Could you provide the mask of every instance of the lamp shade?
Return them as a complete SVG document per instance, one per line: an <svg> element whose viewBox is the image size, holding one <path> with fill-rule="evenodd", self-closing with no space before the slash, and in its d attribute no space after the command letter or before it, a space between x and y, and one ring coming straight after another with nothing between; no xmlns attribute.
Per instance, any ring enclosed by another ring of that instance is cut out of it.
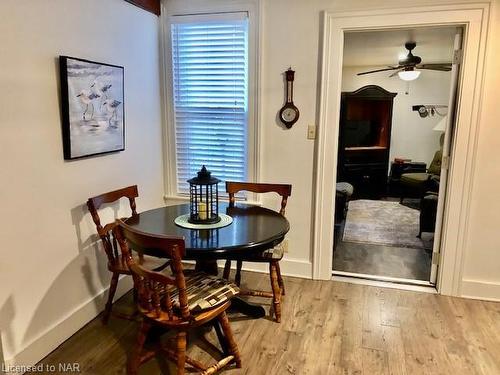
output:
<svg viewBox="0 0 500 375"><path fill-rule="evenodd" d="M445 132L446 131L447 117L448 116L444 116L433 128L434 132L435 131Z"/></svg>
<svg viewBox="0 0 500 375"><path fill-rule="evenodd" d="M398 74L399 78L405 81L410 81L414 80L418 78L421 72L416 70L405 70L398 72Z"/></svg>

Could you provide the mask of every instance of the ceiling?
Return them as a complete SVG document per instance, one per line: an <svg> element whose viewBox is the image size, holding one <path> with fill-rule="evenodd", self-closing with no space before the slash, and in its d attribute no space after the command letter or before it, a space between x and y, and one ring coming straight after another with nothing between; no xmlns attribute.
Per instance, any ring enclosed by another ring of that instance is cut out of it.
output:
<svg viewBox="0 0 500 375"><path fill-rule="evenodd" d="M422 63L434 63L451 62L453 51L454 37L456 33L456 27L429 27L425 28L352 32L346 33L344 37L344 66L383 66L396 64L400 58L406 55L408 51L404 47L405 42L412 40L416 42L418 46L413 50L413 54L422 57Z"/></svg>

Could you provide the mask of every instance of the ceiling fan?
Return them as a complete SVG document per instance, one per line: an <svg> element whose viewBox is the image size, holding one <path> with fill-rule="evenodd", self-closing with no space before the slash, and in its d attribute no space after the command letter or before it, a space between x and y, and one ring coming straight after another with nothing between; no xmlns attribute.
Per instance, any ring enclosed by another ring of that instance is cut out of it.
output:
<svg viewBox="0 0 500 375"><path fill-rule="evenodd" d="M422 60L421 57L412 54L412 50L416 47L416 42L406 42L405 47L408 51L407 56L399 60L397 66L389 66L385 68L369 71L357 73L357 75L364 75L378 72L395 70L397 70L388 77L392 77L398 74L401 79L409 81L417 79L421 72L415 69L422 69L440 71L450 71L452 63L421 64Z"/></svg>

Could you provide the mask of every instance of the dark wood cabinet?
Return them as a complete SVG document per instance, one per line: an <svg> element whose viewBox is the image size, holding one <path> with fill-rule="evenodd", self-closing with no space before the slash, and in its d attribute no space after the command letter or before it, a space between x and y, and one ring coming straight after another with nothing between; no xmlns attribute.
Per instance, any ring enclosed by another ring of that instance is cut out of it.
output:
<svg viewBox="0 0 500 375"><path fill-rule="evenodd" d="M337 174L337 181L345 181L351 183L354 187L354 197L359 198L379 198L386 194L389 160L392 119L393 99L398 94L389 92L381 87L374 85L369 85L352 92L342 92L340 120Z"/></svg>

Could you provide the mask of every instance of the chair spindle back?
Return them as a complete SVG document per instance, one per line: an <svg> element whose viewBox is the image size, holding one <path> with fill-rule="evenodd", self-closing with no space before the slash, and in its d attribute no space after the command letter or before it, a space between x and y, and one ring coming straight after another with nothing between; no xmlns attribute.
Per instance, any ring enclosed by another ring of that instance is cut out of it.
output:
<svg viewBox="0 0 500 375"><path fill-rule="evenodd" d="M87 206L90 212L98 233L103 243L103 246L107 256L109 264L112 265L120 260L120 253L116 241L112 235L112 230L116 224L114 222L102 225L98 212L102 205L115 202L123 198L128 198L132 216L137 215L135 198L138 198L138 192L137 185L133 185L128 187L105 193L88 199Z"/></svg>
<svg viewBox="0 0 500 375"><path fill-rule="evenodd" d="M167 320L179 320L174 308L178 309L183 320L189 320L191 316L188 306L188 297L186 287L186 282L181 261L185 253L185 245L184 238L180 237L153 235L136 230L120 220L117 220L117 224L113 230L114 236L118 241L120 248L134 279L134 284L138 294L138 303L141 308L156 318ZM131 255L131 249L141 252L152 252L170 260L173 277L147 269L135 262ZM174 301L170 292L172 284L178 291L178 301Z"/></svg>
<svg viewBox="0 0 500 375"><path fill-rule="evenodd" d="M247 191L255 193L263 193L274 192L278 194L282 197L281 203L280 214L284 216L288 197L291 195L292 186L289 184L278 184L258 183L238 182L226 181L226 191L229 195L230 207L233 207L235 203L235 194L241 191Z"/></svg>

